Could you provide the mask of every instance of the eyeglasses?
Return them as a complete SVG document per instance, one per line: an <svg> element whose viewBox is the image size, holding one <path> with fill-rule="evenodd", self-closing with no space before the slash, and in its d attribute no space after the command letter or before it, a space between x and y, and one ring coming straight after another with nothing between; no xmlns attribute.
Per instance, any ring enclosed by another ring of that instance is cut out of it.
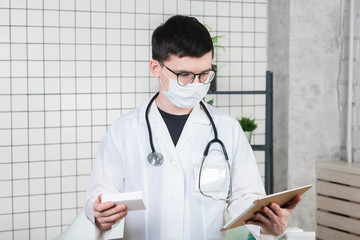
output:
<svg viewBox="0 0 360 240"><path fill-rule="evenodd" d="M181 72L179 73L175 72L162 63L160 61L159 64L165 67L168 70L177 76L177 81L179 85L184 86L193 83L194 79L195 81L196 76L199 76L199 81L204 84L209 84L214 78L216 74L216 69L212 64L212 68L211 70L207 70L201 73L197 74L190 72Z"/></svg>

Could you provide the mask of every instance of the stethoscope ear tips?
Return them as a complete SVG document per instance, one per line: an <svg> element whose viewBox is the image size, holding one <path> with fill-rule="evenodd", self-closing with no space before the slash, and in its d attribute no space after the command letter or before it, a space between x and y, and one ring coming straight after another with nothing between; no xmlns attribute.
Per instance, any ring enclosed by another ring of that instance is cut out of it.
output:
<svg viewBox="0 0 360 240"><path fill-rule="evenodd" d="M161 166L163 162L163 155L160 153L156 152L153 152L149 153L149 154L147 158L149 163L153 166Z"/></svg>

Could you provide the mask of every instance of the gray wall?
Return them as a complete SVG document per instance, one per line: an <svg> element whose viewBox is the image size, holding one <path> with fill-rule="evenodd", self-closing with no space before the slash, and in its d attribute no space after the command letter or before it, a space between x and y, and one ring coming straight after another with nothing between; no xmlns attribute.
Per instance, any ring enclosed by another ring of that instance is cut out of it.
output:
<svg viewBox="0 0 360 240"><path fill-rule="evenodd" d="M344 13L341 40L341 56L339 80L338 82L339 86L339 104L341 131L341 159L347 160L346 151L346 136L347 112L348 72L349 53L348 53L349 21L349 1L345 1L343 13ZM353 145L352 143L353 156L352 160L356 162L360 162L360 40L360 1L355 0L355 6L354 10L355 14L354 29L354 55L353 62L354 66L353 77L353 106L352 110L353 114L352 123L352 135Z"/></svg>
<svg viewBox="0 0 360 240"><path fill-rule="evenodd" d="M269 0L268 9L269 13L268 54L268 69L274 72L274 173L275 192L307 184L315 184L315 167L317 161L340 160L340 115L344 113L340 111L339 90L339 81L341 61L341 34L342 4L341 0L318 0L314 1L306 0ZM296 226L308 230L315 230L316 216L316 204L315 193L316 185L306 194L303 200L293 214L291 220L291 226Z"/></svg>

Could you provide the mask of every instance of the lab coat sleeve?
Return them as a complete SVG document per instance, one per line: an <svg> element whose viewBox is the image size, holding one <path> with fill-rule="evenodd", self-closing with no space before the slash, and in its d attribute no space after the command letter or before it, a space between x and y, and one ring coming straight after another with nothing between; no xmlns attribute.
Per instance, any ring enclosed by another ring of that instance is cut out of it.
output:
<svg viewBox="0 0 360 240"><path fill-rule="evenodd" d="M95 227L96 239L107 239L107 237L110 233L110 230L106 231L102 231L96 227L93 208L94 203L98 197L99 194L114 193L123 192L124 187L123 184L124 180L123 163L121 159L120 153L119 142L119 137L114 136L120 136L116 127L115 126L111 126L108 132L107 132L100 145L94 162L93 167L88 186L86 196L87 200L85 206L85 212L89 220L91 220Z"/></svg>
<svg viewBox="0 0 360 240"><path fill-rule="evenodd" d="M232 171L232 185L233 195L229 202L228 211L232 219L237 216L247 209L253 202L253 201L262 196L266 195L256 161L251 146L250 146L246 137L239 124L237 123L238 127L235 126L233 147L234 151L233 154ZM253 225L245 225L246 228L253 234L256 239L260 239L260 227Z"/></svg>

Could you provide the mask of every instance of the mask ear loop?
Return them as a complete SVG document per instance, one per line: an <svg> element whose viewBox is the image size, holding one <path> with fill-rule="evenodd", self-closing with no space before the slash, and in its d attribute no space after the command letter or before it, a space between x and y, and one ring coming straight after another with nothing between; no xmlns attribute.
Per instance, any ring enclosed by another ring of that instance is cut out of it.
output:
<svg viewBox="0 0 360 240"><path fill-rule="evenodd" d="M160 82L160 84L163 90L161 91L166 91L164 87L160 76L158 77L160 78L158 78Z"/></svg>
<svg viewBox="0 0 360 240"><path fill-rule="evenodd" d="M164 87L160 76L158 78L160 82L161 88L162 86L163 91L166 91L167 92ZM159 67L164 75L169 79L169 78L163 70L161 66L160 62L158 62L159 66Z"/></svg>
<svg viewBox="0 0 360 240"><path fill-rule="evenodd" d="M166 77L169 81L171 78L164 72L162 67L160 66L162 65L159 61L158 63L162 72ZM172 79L176 81L178 80L174 79Z"/></svg>

